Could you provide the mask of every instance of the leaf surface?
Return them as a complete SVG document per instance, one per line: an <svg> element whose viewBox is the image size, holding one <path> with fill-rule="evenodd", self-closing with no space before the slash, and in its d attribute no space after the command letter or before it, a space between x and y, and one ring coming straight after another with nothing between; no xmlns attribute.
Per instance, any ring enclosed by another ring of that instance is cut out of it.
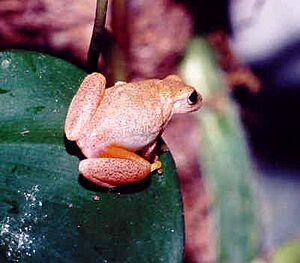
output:
<svg viewBox="0 0 300 263"><path fill-rule="evenodd" d="M64 119L70 102L85 74L84 72L72 65L59 59L47 55L22 51L0 52L0 225L0 261L41 262L49 261L54 262L181 262L183 250L183 223L181 198L173 160L169 152L161 155L164 171L163 175L154 174L142 183L117 190L104 191L87 184L79 175L78 168L79 158L66 152L63 131Z"/></svg>

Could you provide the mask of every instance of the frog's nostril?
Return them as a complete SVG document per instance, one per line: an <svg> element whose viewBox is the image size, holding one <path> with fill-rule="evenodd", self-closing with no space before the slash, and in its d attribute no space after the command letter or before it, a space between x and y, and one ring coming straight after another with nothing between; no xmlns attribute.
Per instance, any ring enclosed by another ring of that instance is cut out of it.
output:
<svg viewBox="0 0 300 263"><path fill-rule="evenodd" d="M194 90L190 95L188 98L188 101L189 105L193 105L197 103L198 99L198 94L196 90Z"/></svg>

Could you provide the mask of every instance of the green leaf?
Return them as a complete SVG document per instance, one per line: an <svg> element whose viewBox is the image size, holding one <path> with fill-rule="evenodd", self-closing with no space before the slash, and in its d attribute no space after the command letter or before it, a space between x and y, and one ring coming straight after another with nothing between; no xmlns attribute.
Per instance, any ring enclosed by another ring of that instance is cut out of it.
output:
<svg viewBox="0 0 300 263"><path fill-rule="evenodd" d="M161 176L154 174L145 181L137 185L117 190L105 191L93 187L80 179L77 168L79 161L77 157L67 153L64 143L63 126L67 108L85 73L68 63L56 58L41 54L20 51L0 53L0 189L0 261L43 262L47 261L56 262L181 262L183 250L183 228L182 205L174 164L170 153L161 154L164 172Z"/></svg>
<svg viewBox="0 0 300 263"><path fill-rule="evenodd" d="M201 158L202 173L206 178L213 195L213 209L214 215L217 251L216 251L218 262L228 262L232 263L251 262L256 256L258 252L258 224L256 220L256 206L254 197L252 177L253 173L250 156L242 125L239 118L239 112L234 102L231 100L226 87L221 78L221 73L216 64L213 53L206 40L199 38L194 38L190 45L181 68L183 75L188 83L198 89L208 104L213 101L222 105L222 107L216 108L204 106L202 110L199 114L199 122L201 134L201 145L199 150Z"/></svg>

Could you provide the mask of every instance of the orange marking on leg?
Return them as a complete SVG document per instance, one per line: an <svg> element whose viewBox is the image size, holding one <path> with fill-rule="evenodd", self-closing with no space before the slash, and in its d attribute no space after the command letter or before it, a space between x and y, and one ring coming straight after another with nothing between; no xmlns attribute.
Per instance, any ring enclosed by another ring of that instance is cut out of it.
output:
<svg viewBox="0 0 300 263"><path fill-rule="evenodd" d="M146 161L146 160L137 154L121 147L115 146L109 146L105 151L101 153L99 157L102 158L117 158L130 160L143 161L141 160Z"/></svg>

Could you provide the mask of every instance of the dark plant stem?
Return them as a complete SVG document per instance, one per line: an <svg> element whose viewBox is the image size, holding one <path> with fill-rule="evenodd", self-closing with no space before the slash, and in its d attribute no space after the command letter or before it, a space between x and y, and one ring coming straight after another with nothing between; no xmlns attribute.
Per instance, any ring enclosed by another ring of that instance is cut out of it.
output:
<svg viewBox="0 0 300 263"><path fill-rule="evenodd" d="M108 1L106 0L97 0L96 14L94 24L93 31L89 48L87 62L87 68L88 74L97 70L100 53L103 53L104 45L105 44L100 42L105 38L106 31L105 33L105 25L107 6Z"/></svg>

